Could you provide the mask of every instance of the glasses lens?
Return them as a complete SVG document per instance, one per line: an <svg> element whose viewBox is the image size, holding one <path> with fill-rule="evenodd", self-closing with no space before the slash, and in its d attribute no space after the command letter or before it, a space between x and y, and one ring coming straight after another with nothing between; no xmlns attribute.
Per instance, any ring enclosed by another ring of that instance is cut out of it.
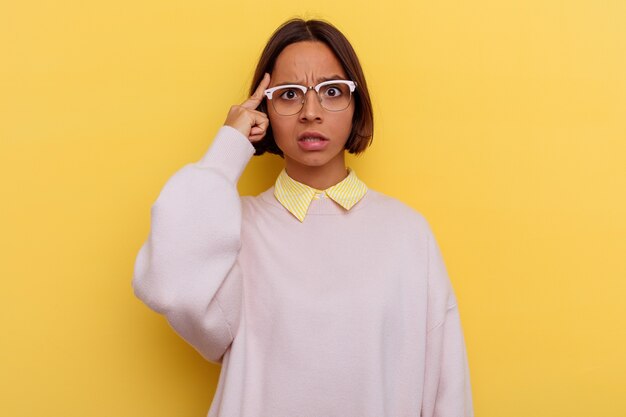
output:
<svg viewBox="0 0 626 417"><path fill-rule="evenodd" d="M302 107L304 96L301 90L293 87L284 87L286 88L281 88L274 91L272 100L275 110L282 115L291 115L299 112Z"/></svg>
<svg viewBox="0 0 626 417"><path fill-rule="evenodd" d="M351 92L349 86L344 83L337 83L335 84L330 84L322 86L319 93L321 99L321 103L324 108L330 111L338 111L343 110L348 107L351 99Z"/></svg>

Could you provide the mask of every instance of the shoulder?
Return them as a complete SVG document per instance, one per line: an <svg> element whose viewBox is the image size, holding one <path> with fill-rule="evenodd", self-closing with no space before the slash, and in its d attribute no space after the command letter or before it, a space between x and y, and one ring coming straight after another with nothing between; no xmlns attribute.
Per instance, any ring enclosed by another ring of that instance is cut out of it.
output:
<svg viewBox="0 0 626 417"><path fill-rule="evenodd" d="M413 230L416 228L424 234L430 234L430 227L426 218L421 211L399 199L374 189L369 189L368 192L370 200L368 206L370 210L376 213L381 219L384 218L386 222L394 223L398 223Z"/></svg>
<svg viewBox="0 0 626 417"><path fill-rule="evenodd" d="M242 207L243 211L243 216L250 218L267 214L268 210L278 210L283 209L279 202L273 197L273 186L255 195L249 195L241 196Z"/></svg>

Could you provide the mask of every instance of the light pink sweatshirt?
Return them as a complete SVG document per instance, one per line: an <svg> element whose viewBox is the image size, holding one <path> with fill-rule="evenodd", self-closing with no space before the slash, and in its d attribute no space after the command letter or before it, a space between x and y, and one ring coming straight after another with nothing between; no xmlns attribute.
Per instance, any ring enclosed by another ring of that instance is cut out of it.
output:
<svg viewBox="0 0 626 417"><path fill-rule="evenodd" d="M155 311L164 315L174 330L209 361L222 364L219 382L208 417L468 417L473 415L468 366L458 307L437 243L424 216L398 200L371 189L349 212L330 199L314 199L303 223L286 210L273 196L273 186L256 196L239 196L236 185L255 149L246 137L232 127L222 126L202 160L185 165L169 179L151 208L151 233L137 255L132 283L136 296Z"/></svg>

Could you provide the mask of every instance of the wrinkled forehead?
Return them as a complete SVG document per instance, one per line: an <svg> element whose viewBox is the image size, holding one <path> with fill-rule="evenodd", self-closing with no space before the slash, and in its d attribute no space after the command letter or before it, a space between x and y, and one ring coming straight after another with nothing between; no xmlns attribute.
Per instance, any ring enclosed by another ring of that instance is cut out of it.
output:
<svg viewBox="0 0 626 417"><path fill-rule="evenodd" d="M306 41L292 44L287 46L278 56L271 76L272 78L271 85L292 84L313 85L331 79L346 79L346 74L339 60L328 46L321 42L316 42Z"/></svg>

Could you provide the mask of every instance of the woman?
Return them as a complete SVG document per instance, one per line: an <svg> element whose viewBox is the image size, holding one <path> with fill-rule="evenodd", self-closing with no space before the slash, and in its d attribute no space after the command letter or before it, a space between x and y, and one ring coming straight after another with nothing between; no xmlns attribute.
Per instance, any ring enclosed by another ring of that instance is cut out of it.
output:
<svg viewBox="0 0 626 417"><path fill-rule="evenodd" d="M222 365L218 387L208 415L212 417L348 417L469 416L473 415L465 347L456 300L437 244L424 216L400 201L368 188L345 163L345 151L358 154L371 143L373 123L369 94L359 62L349 42L336 28L324 21L292 19L278 28L267 43L257 66L249 100L232 107L208 151L198 162L186 165L171 177L152 206L151 233L137 256L133 281L134 293L152 309L165 315L170 325L206 359ZM239 196L236 184L251 157L268 151L284 157L285 165L273 186L256 196Z"/></svg>

